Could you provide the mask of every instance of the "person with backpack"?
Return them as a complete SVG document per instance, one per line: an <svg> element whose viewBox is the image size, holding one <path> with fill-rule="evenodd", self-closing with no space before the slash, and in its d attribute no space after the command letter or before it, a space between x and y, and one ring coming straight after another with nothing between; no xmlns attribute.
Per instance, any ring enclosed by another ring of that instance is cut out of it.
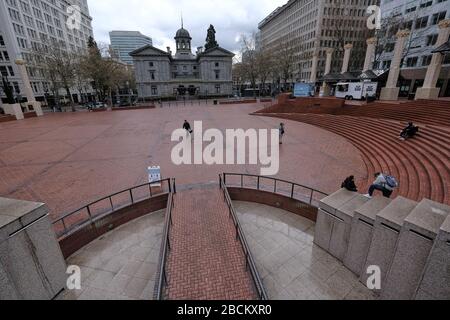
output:
<svg viewBox="0 0 450 320"><path fill-rule="evenodd" d="M192 134L193 131L189 122L186 121L188 120L185 120L183 125L183 129L187 131L190 134Z"/></svg>
<svg viewBox="0 0 450 320"><path fill-rule="evenodd" d="M397 181L394 177L388 175L380 174L382 173L377 173L374 175L376 179L372 185L369 189L369 193L365 196L369 198L372 198L375 191L376 190L380 191L382 192L384 197L389 198L390 198L395 188L397 188L399 185Z"/></svg>
<svg viewBox="0 0 450 320"><path fill-rule="evenodd" d="M349 176L351 177L346 178L344 182L342 183L341 188L344 188L349 191L354 192L358 192L357 187L354 180L355 179L354 176Z"/></svg>
<svg viewBox="0 0 450 320"><path fill-rule="evenodd" d="M281 123L279 129L279 135L280 141L280 145L284 143L282 141L285 134L285 127L284 123Z"/></svg>

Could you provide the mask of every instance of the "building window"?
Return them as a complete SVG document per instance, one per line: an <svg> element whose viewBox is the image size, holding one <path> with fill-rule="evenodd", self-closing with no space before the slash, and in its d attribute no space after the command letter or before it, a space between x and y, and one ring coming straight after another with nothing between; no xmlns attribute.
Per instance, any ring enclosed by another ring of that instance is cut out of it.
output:
<svg viewBox="0 0 450 320"><path fill-rule="evenodd" d="M219 62L216 62L215 65L215 67L219 67Z"/></svg>
<svg viewBox="0 0 450 320"><path fill-rule="evenodd" d="M155 72L153 71L149 71L151 80L155 80Z"/></svg>
<svg viewBox="0 0 450 320"><path fill-rule="evenodd" d="M434 34L432 35L428 35L427 37L426 46L434 46L436 43L438 38L438 34Z"/></svg>
<svg viewBox="0 0 450 320"><path fill-rule="evenodd" d="M152 67L154 67L154 63L153 62L149 62L149 66Z"/></svg>
<svg viewBox="0 0 450 320"><path fill-rule="evenodd" d="M419 29L427 27L428 21L428 17L421 17L416 20L415 27L417 29Z"/></svg>
<svg viewBox="0 0 450 320"><path fill-rule="evenodd" d="M407 59L406 64L407 67L413 67L417 66L418 58L419 57L411 57Z"/></svg>
<svg viewBox="0 0 450 320"><path fill-rule="evenodd" d="M152 95L157 95L158 93L157 87L156 86L152 86L151 89Z"/></svg>
<svg viewBox="0 0 450 320"><path fill-rule="evenodd" d="M5 42L4 41L3 36L0 35L0 46L5 46Z"/></svg>
<svg viewBox="0 0 450 320"><path fill-rule="evenodd" d="M8 76L8 72L6 67L4 66L0 66L0 71L1 75L6 77Z"/></svg>
<svg viewBox="0 0 450 320"><path fill-rule="evenodd" d="M216 85L215 87L216 91L216 94L220 94L221 93L221 89L220 85Z"/></svg>
<svg viewBox="0 0 450 320"><path fill-rule="evenodd" d="M426 66L430 65L432 59L432 55L426 55L428 56L423 56L422 59L422 66Z"/></svg>
<svg viewBox="0 0 450 320"><path fill-rule="evenodd" d="M432 18L432 25L436 25L437 24L441 21L445 19L446 15L447 12L445 11L443 12L441 12L433 15Z"/></svg>

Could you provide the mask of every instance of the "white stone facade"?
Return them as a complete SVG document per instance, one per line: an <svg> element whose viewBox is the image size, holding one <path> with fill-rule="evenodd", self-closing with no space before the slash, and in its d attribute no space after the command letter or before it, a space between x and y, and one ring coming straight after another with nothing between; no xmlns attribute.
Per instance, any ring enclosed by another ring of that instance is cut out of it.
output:
<svg viewBox="0 0 450 320"><path fill-rule="evenodd" d="M149 45L135 51L130 54L133 57L136 80L139 98L152 99L182 97L209 97L230 96L232 93L232 61L234 54L220 47L212 48L205 51L199 51L195 56L191 52L191 39L188 32L184 29L180 29L177 33L177 51L174 56L169 50L166 52Z"/></svg>
<svg viewBox="0 0 450 320"><path fill-rule="evenodd" d="M54 40L63 41L71 51L82 51L87 48L88 38L93 35L92 19L89 13L87 0L74 0L69 2L64 0L1 0L0 5L0 71L3 76L8 76L8 80L14 88L15 95L19 90L24 97L25 88L19 70L14 61L19 58L27 61L31 50L40 40L43 35ZM36 99L43 100L46 88L50 91L48 83L39 69L27 64L27 70L30 80L32 89ZM80 24L76 28L70 29L66 23L70 16L71 11L67 9L71 4L80 7L81 19ZM1 97L5 97L4 93L0 92ZM76 93L75 88L72 93Z"/></svg>

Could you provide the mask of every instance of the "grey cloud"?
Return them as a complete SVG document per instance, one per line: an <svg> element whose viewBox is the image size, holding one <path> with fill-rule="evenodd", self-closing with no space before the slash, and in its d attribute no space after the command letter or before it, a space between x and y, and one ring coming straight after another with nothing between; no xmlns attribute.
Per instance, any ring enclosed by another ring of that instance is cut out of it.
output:
<svg viewBox="0 0 450 320"><path fill-rule="evenodd" d="M239 50L239 44L236 39L241 33L250 33L257 30L257 26L260 21L277 7L283 4L288 0L88 0L91 15L93 19L94 35L99 42L109 42L108 32L112 30L137 30L153 38L154 45L162 49L170 45L174 51L174 36L181 24L181 12L184 19L184 26L190 33L193 40L192 47L204 46L207 30L210 24L215 25L217 40L222 47L235 52Z"/></svg>

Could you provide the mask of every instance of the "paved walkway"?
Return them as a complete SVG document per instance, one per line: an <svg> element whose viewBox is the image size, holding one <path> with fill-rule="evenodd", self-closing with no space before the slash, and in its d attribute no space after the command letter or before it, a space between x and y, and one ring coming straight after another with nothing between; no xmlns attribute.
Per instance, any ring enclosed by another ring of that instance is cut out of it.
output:
<svg viewBox="0 0 450 320"><path fill-rule="evenodd" d="M235 229L223 196L218 186L209 186L208 189L196 189L179 192L175 197L175 207L173 213L173 226L171 230L171 244L172 248L167 263L167 270L169 283L166 292L168 300L246 300L257 299L250 273L246 271L245 260L240 241L236 239Z"/></svg>
<svg viewBox="0 0 450 320"><path fill-rule="evenodd" d="M358 277L351 272L340 262L313 243L315 226L313 222L289 212L283 210L254 203L242 202L233 202L264 285L270 300L373 300L377 297L359 281Z"/></svg>
<svg viewBox="0 0 450 320"><path fill-rule="evenodd" d="M130 222L102 236L86 246L67 259L67 264L80 266L81 272L81 290L66 291L57 298L64 300L153 300L155 280L160 251L161 241L164 225L165 209Z"/></svg>
<svg viewBox="0 0 450 320"><path fill-rule="evenodd" d="M148 181L147 166L160 165L163 177L176 177L178 185L218 182L218 174L225 172L236 172L254 174L260 174L260 165L189 165L177 166L171 162L171 150L177 143L171 141L171 132L181 127L185 119L191 122L203 121L204 130L216 128L223 132L227 129L267 129L278 127L280 119L253 116L249 114L261 109L263 105L253 105L185 107L115 112L89 113L85 112L49 114L44 117L4 123L0 123L0 195L5 197L44 202L49 206L52 218L57 218L86 204L108 195ZM334 192L345 177L354 174L358 180L367 178L367 170L358 150L346 139L322 129L295 121L285 121L287 129L285 140L280 152L280 171L276 178L296 181L328 193Z"/></svg>

